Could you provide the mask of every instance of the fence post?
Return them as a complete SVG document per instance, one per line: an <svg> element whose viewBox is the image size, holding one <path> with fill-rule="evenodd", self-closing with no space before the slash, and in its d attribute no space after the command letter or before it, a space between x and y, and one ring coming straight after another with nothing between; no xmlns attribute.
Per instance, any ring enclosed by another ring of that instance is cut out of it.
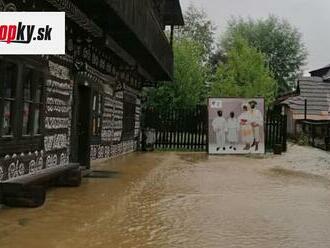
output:
<svg viewBox="0 0 330 248"><path fill-rule="evenodd" d="M206 139L204 139L202 140L206 142L203 147L205 146L205 148L209 154L209 129L208 125L209 117L208 110L208 106L204 106L203 110L204 112L203 121L204 119L203 126L203 134L206 135Z"/></svg>
<svg viewBox="0 0 330 248"><path fill-rule="evenodd" d="M325 146L325 150L328 151L329 149L330 136L329 138L330 131L330 125L329 122L326 126L326 134L324 138Z"/></svg>
<svg viewBox="0 0 330 248"><path fill-rule="evenodd" d="M304 104L304 119L307 120L307 99L305 99Z"/></svg>
<svg viewBox="0 0 330 248"><path fill-rule="evenodd" d="M283 115L282 118L283 118L282 125L283 125L282 130L282 138L283 136L282 143L282 148L285 153L287 150L287 115Z"/></svg>
<svg viewBox="0 0 330 248"><path fill-rule="evenodd" d="M265 148L268 149L268 124L269 114L269 110L267 110L266 115L266 119L264 123L265 127L265 132L264 130L265 134Z"/></svg>

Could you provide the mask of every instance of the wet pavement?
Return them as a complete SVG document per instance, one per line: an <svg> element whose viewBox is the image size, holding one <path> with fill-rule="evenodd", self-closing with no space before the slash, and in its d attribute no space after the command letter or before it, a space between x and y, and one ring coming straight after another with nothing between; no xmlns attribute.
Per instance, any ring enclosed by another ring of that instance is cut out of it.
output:
<svg viewBox="0 0 330 248"><path fill-rule="evenodd" d="M291 248L330 248L330 181L327 176L308 173L291 169L290 160L293 156L289 154L282 157L267 156L266 158L257 158L233 156L209 156L205 154L173 153L136 153L97 164L93 167L94 171L89 177L84 179L81 188L60 188L52 189L48 192L46 204L42 208L32 209L0 209L0 247L66 248L87 247L142 248L146 247L165 248L185 247L228 248L232 247L257 248L276 247ZM327 153L323 153L326 167L329 162ZM311 157L302 153L299 158L304 163L304 156Z"/></svg>

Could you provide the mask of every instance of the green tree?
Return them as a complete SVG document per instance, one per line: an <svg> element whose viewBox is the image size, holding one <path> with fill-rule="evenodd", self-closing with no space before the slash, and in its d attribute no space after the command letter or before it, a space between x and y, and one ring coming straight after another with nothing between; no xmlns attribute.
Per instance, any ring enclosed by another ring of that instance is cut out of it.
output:
<svg viewBox="0 0 330 248"><path fill-rule="evenodd" d="M266 60L273 75L279 86L279 93L285 92L294 88L297 77L301 72L301 68L305 63L307 56L306 50L301 38L301 35L296 28L290 25L287 21L278 19L277 17L269 16L268 18L256 20L251 19L235 18L229 21L227 30L222 37L219 49L227 53L232 47L236 36L238 35L248 41L249 45L255 47L265 55Z"/></svg>
<svg viewBox="0 0 330 248"><path fill-rule="evenodd" d="M212 53L214 48L215 36L215 32L216 28L212 21L209 18L204 10L196 8L193 4L190 4L184 14L185 25L181 27L177 30L177 35L178 39L189 39L194 41L198 43L202 46L203 50L203 55L205 60L208 60Z"/></svg>
<svg viewBox="0 0 330 248"><path fill-rule="evenodd" d="M212 84L210 92L211 96L221 96L244 97L251 98L260 96L265 97L266 105L270 104L274 100L277 90L277 86L276 81L272 78L271 73L266 64L264 55L254 47L250 47L247 41L237 35L233 40L227 56L227 62L219 65L215 76L215 80Z"/></svg>
<svg viewBox="0 0 330 248"><path fill-rule="evenodd" d="M175 40L173 50L174 48L174 81L161 83L160 86L154 89L149 89L146 96L148 97L147 106L161 110L165 110L171 108L192 108L205 100L206 96L205 83L207 79L209 70L207 66L203 61L203 48L197 43L189 39Z"/></svg>

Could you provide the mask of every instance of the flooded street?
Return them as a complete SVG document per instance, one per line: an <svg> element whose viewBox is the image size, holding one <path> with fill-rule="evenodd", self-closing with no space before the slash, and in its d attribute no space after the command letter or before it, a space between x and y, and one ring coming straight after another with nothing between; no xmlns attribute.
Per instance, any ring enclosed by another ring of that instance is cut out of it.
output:
<svg viewBox="0 0 330 248"><path fill-rule="evenodd" d="M32 209L0 209L0 247L66 248L85 247L143 248L147 247L166 248L185 247L198 248L202 247L211 248L226 247L263 248L267 247L278 248L330 248L330 181L327 176L315 175L290 169L290 154L283 157L254 158L227 156L217 157L199 153L136 153L94 165L94 173L84 179L81 188L58 188L48 191L46 204L42 208ZM329 164L328 154L323 153L325 166ZM301 161L304 161L303 156L310 157L301 153Z"/></svg>

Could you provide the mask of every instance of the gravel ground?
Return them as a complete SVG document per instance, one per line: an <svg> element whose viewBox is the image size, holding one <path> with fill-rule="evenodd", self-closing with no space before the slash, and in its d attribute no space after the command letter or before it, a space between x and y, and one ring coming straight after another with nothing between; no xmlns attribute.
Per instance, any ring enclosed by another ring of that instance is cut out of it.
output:
<svg viewBox="0 0 330 248"><path fill-rule="evenodd" d="M290 170L293 170L311 174L326 177L330 179L330 153L319 149L307 146L299 146L290 142L288 145L288 152L284 153L280 156L272 155L266 158L271 160L269 164L270 166L274 167L274 166Z"/></svg>

